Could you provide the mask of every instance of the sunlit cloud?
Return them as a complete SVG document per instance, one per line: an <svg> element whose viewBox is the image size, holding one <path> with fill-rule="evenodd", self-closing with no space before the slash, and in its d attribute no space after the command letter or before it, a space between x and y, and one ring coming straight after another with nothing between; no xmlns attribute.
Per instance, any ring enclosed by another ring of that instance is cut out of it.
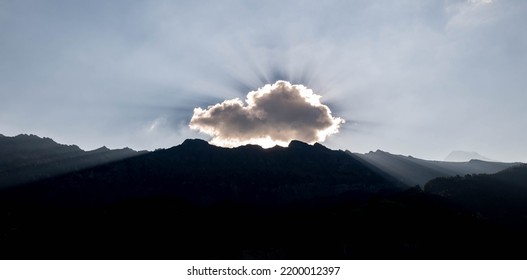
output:
<svg viewBox="0 0 527 280"><path fill-rule="evenodd" d="M169 148L189 138L209 137L188 127L195 107L202 108L239 97L245 107L246 93L279 80L304 85L323 97L321 101L337 116L346 119L346 124L339 127L339 133L329 136L323 144L330 148L366 152L379 149L426 158L441 159L453 149L470 149L500 160L525 161L527 132L517 128L527 126L526 94L527 80L521 76L527 71L526 41L527 1L507 0L381 1L304 1L209 1L204 5L202 1L138 1L125 5L120 1L112 1L106 5L94 5L87 1L0 1L0 36L3 40L0 46L0 133L10 135L29 133L50 137L61 143L75 144L88 151L99 147L145 149ZM274 143L278 140L266 135L260 142Z"/></svg>
<svg viewBox="0 0 527 280"><path fill-rule="evenodd" d="M286 81L278 81L273 84L268 84L257 90L248 93L245 102L237 98L213 105L205 109L195 108L189 127L192 129L212 136L211 143L218 146L233 147L248 144L256 144L266 148L278 145L285 146L292 140L300 140L308 143L323 142L330 135L337 133L340 126L345 121L341 118L333 117L330 108L320 102L321 96L316 94L311 90L302 85L294 85Z"/></svg>

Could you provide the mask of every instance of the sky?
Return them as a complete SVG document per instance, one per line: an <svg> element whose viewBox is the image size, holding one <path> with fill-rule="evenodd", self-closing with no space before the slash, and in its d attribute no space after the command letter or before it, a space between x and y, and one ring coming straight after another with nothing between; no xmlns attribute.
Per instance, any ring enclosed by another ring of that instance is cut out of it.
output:
<svg viewBox="0 0 527 280"><path fill-rule="evenodd" d="M211 140L214 136L188 127L197 107L203 109L235 99L247 106L248 94L280 80L304 86L320 97L320 103L330 109L332 118L344 119L337 132L327 136L322 144L330 148L362 152L380 150L429 159L443 159L453 150L475 151L489 158L505 161L527 161L527 78L527 1L519 0L284 1L123 1L62 1L0 0L0 133L9 136L25 133L49 137L60 143L75 144L87 150L105 146L112 148L155 149L178 145L188 138Z"/></svg>

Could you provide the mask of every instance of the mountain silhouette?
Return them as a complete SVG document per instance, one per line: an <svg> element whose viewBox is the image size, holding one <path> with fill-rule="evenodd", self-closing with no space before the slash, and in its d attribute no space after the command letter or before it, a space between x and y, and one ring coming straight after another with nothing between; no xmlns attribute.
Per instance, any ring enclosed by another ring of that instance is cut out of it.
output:
<svg viewBox="0 0 527 280"><path fill-rule="evenodd" d="M425 185L425 192L447 198L452 201L488 219L501 223L507 223L512 226L527 229L527 224L525 219L527 216L527 164L523 164L502 171L495 174L468 175L434 179Z"/></svg>
<svg viewBox="0 0 527 280"><path fill-rule="evenodd" d="M392 184L357 160L350 157L344 152L330 150L319 144L311 145L297 141L292 141L287 149L279 146L265 150L259 146L249 145L231 149L213 146L202 140L184 140L181 145L168 149L162 149L129 158L103 164L64 175L39 181L13 190L13 195L22 189L21 199L28 201L31 197L35 203L45 203L75 205L104 204L128 199L164 196L175 196L199 203L217 203L228 200L256 203L278 203L326 196L333 197L347 192L366 193L393 188Z"/></svg>
<svg viewBox="0 0 527 280"><path fill-rule="evenodd" d="M93 166L80 166L70 154L86 155L78 147L59 145L51 140L29 135L7 139L33 142L1 166L6 170L14 166L33 167L39 170L51 162L58 162L60 174L36 173L39 179L0 189L0 257L7 259L436 259L506 259L527 257L527 247L524 210L526 173L524 165L509 168L492 175L441 178L430 181L423 190L419 187L410 187L401 180L413 176L406 172L400 181L395 173L361 155L329 149L319 144L310 145L294 140L288 146L266 149L253 145L230 148L215 147L202 140L187 140L175 147L140 153L126 150L127 157L106 158ZM427 173L436 163L384 153L378 156L407 169L416 168L415 175L437 176L434 172ZM27 150L37 144L44 145L35 155ZM71 160L81 167L60 167ZM107 155L111 150L102 148L93 152ZM16 151L3 146L2 152ZM11 143L12 147L25 147Z"/></svg>
<svg viewBox="0 0 527 280"><path fill-rule="evenodd" d="M0 188L18 185L30 182L52 177L70 172L75 171L109 162L131 157L143 153L134 151L128 148L116 150L111 150L105 147L100 148L92 151L84 151L77 146L73 145L65 145L59 144L48 138L42 138L35 135L30 135L23 134L13 137L0 136Z"/></svg>
<svg viewBox="0 0 527 280"><path fill-rule="evenodd" d="M445 159L445 161L456 162L465 162L473 160L489 161L495 161L493 160L483 156L476 152L458 151L452 151Z"/></svg>
<svg viewBox="0 0 527 280"><path fill-rule="evenodd" d="M375 152L371 152L364 154L353 153L349 152L350 155L357 157L374 166L383 172L407 185L413 186L418 185L423 186L429 181L435 178L472 174L492 174L514 166L519 165L519 163L490 162L479 160L471 160L467 162L455 162L433 161L420 159L409 156L396 155L378 150Z"/></svg>
<svg viewBox="0 0 527 280"><path fill-rule="evenodd" d="M339 227L337 219L345 218L326 211L338 205L360 205L377 193L393 192L399 189L381 176L344 152L331 150L319 144L311 145L293 140L289 146L264 149L259 146L249 145L230 149L213 146L202 140L186 140L181 145L168 149L162 149L49 178L0 191L0 212L5 225L0 231L4 237L0 242L2 256L41 258L53 250L58 258L95 256L95 258L144 258L148 255L154 258L227 258L294 257L298 258L333 257L339 245L331 245L329 251L320 243L303 248L299 247L308 238L318 236L328 240L336 231L324 231L319 227L311 227L315 223L331 223ZM158 251L162 248L170 251Z"/></svg>

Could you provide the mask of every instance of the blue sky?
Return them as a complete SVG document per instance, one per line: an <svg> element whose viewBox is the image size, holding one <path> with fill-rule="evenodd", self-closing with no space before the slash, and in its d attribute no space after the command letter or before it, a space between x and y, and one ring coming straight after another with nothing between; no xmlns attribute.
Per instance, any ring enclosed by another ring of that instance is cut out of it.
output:
<svg viewBox="0 0 527 280"><path fill-rule="evenodd" d="M0 0L0 133L7 135L30 133L50 137L61 143L76 144L85 149L93 149L105 145L112 148L156 149L177 145L187 138L211 138L188 129L194 107L205 107L233 98L245 99L248 92L280 79L303 84L322 96L321 102L329 106L334 116L347 120L338 133L329 137L324 144L330 148L364 152L378 149L432 159L442 159L452 150L476 151L490 158L507 161L527 161L527 99L525 74L527 70L527 2L510 0L430 1L424 0L374 1L15 1Z"/></svg>

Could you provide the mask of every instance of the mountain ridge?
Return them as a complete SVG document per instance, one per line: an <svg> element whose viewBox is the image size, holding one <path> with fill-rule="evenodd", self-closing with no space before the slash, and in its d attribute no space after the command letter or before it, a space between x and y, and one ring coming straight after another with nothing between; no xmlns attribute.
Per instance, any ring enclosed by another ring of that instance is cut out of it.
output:
<svg viewBox="0 0 527 280"><path fill-rule="evenodd" d="M144 151L137 152L128 148L111 150L105 147L98 148L93 150L85 151L75 145L71 145L59 144L52 139L31 134L21 134L12 137L4 136L0 136L0 188L9 187L36 181L98 165L103 163L122 159L144 153Z"/></svg>
<svg viewBox="0 0 527 280"><path fill-rule="evenodd" d="M451 162L427 160L417 158L410 156L398 155L379 150L363 154L347 152L362 159L400 181L408 185L414 186L418 185L422 187L429 181L435 178L442 177L446 177L459 175L476 174L484 173L489 174L495 173L520 164L520 163L489 162L478 160L471 160L467 162Z"/></svg>
<svg viewBox="0 0 527 280"><path fill-rule="evenodd" d="M216 147L201 139L188 139L179 145L87 167L0 190L0 258L57 259L125 259L355 259L490 258L525 258L527 249L522 215L511 215L509 224L500 222L504 208L478 208L458 195L453 197L445 194L456 192L458 176L434 180L423 189L408 186L359 155L350 152L331 150L319 144L311 145L295 140L287 147L278 146L266 149L256 145L247 145L235 148ZM499 176L490 183L511 180L527 181L526 172L510 168L495 175L476 175L484 181L491 176ZM428 161L381 152L376 155L406 163L406 167L431 165ZM483 207L490 201L485 199L485 183L468 188L470 197L483 196ZM497 203L518 205L519 196L509 195ZM434 187L435 180L444 182ZM103 147L98 153L108 153ZM492 190L501 190L499 185Z"/></svg>
<svg viewBox="0 0 527 280"><path fill-rule="evenodd" d="M279 147L264 149L259 146L249 145L233 148L224 148L211 145L204 140L188 139L181 144L167 149L162 149L113 162L108 163L31 184L30 188L40 192L45 189L53 192L55 197L64 191L64 197L69 197L68 186L77 191L76 197L81 198L83 192L87 192L86 197L98 191L107 199L123 196L128 198L135 197L162 195L178 195L194 200L202 200L235 199L239 197L249 201L284 200L321 196L363 189L390 188L390 184L375 172L340 151L334 151L319 145L309 145L300 141L292 142L287 148ZM113 187L100 189L101 185ZM52 187L57 185L61 186L60 190Z"/></svg>

